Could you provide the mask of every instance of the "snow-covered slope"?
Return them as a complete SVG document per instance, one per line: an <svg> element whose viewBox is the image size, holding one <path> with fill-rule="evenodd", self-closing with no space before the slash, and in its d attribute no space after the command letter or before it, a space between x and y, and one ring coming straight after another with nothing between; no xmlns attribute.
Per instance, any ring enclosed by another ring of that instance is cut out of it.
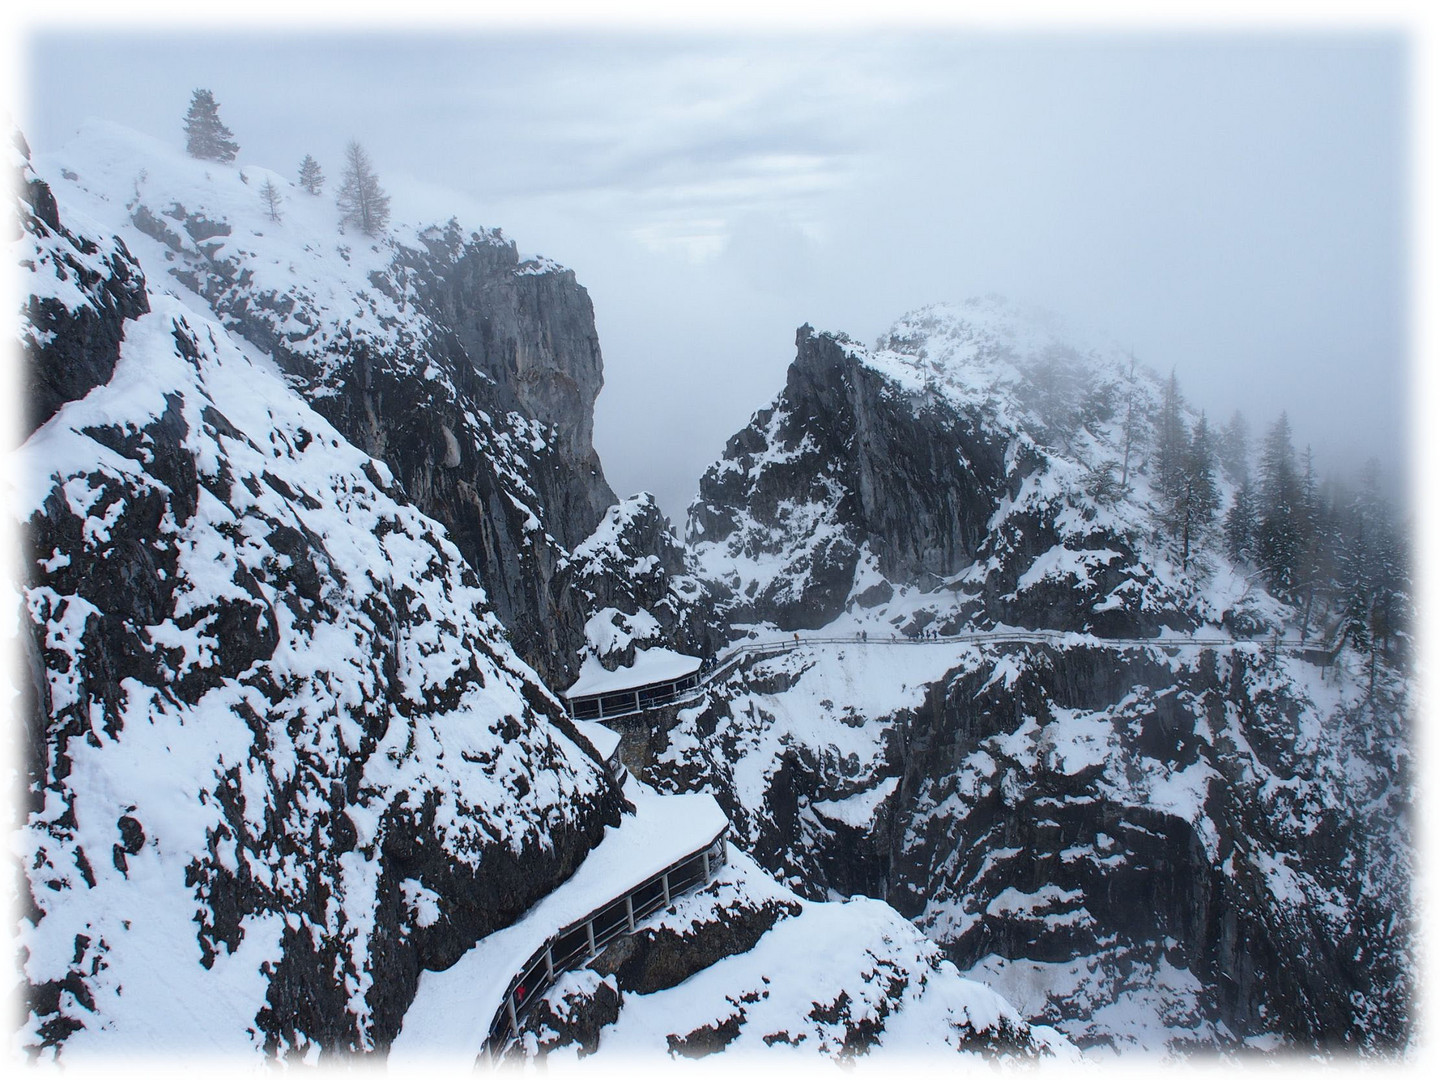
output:
<svg viewBox="0 0 1440 1080"><path fill-rule="evenodd" d="M816 1055L850 1063L869 1054L877 1067L891 1068L922 1055L936 1064L960 1051L1015 1058L1072 1058L1075 1050L1056 1031L1024 1023L1009 1004L979 983L963 979L936 946L882 902L860 898L841 903L809 902L780 886L733 844L724 867L711 883L647 920L635 936L618 940L585 969L561 980L535 1005L519 1043L506 1055L513 1060L597 1054L601 1067L725 1052L766 1056L766 1064L813 1061Z"/></svg>
<svg viewBox="0 0 1440 1080"><path fill-rule="evenodd" d="M619 812L621 801L590 746L564 720L556 701L509 646L474 574L442 531L409 502L384 465L347 443L265 363L251 358L218 326L176 298L150 289L146 312L123 322L80 293L48 327L57 340L104 320L122 345L109 380L62 406L13 459L8 502L26 531L23 641L33 662L27 736L28 820L19 840L28 877L24 966L32 1007L20 1041L31 1049L65 1044L67 1056L167 1045L197 1050L381 1047L393 1036L421 965L444 963L481 935L509 921L574 867ZM24 205L22 251L55 249L54 230ZM38 291L52 296L59 262L30 256Z"/></svg>

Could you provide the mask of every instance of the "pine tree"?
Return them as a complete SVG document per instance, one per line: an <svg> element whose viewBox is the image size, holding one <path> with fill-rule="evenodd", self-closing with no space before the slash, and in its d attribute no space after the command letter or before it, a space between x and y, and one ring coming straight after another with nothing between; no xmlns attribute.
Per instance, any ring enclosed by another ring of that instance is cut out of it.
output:
<svg viewBox="0 0 1440 1080"><path fill-rule="evenodd" d="M1120 485L1123 490L1128 490L1129 473L1132 451L1138 449L1143 437L1140 428L1141 418L1137 416L1136 404L1137 390L1135 375L1136 359L1132 351L1129 355L1130 365L1127 377L1128 388L1124 426L1124 449Z"/></svg>
<svg viewBox="0 0 1440 1080"><path fill-rule="evenodd" d="M1247 478L1237 490L1231 506L1224 519L1224 533L1226 552L1230 559L1237 564L1250 561L1253 555L1253 540L1256 528L1254 494Z"/></svg>
<svg viewBox="0 0 1440 1080"><path fill-rule="evenodd" d="M1172 369L1163 394L1161 412L1156 425L1156 451L1157 481L1163 501L1174 505L1183 487L1183 463L1188 443L1183 416L1183 402L1176 374Z"/></svg>
<svg viewBox="0 0 1440 1080"><path fill-rule="evenodd" d="M307 154L299 167L299 182L301 187L312 196L320 194L325 182L325 178L320 166L311 155Z"/></svg>
<svg viewBox="0 0 1440 1080"><path fill-rule="evenodd" d="M185 128L187 139L187 152L193 157L225 163L235 160L239 148L230 131L220 120L217 104L211 91L207 89L195 89L185 119Z"/></svg>
<svg viewBox="0 0 1440 1080"><path fill-rule="evenodd" d="M261 197L266 205L269 217L272 221L278 222L282 219L279 210L282 200L280 190L268 176L260 192Z"/></svg>
<svg viewBox="0 0 1440 1080"><path fill-rule="evenodd" d="M1244 484L1249 478L1249 425L1243 414L1237 409L1221 431L1217 447L1217 456L1227 478L1235 484Z"/></svg>
<svg viewBox="0 0 1440 1080"><path fill-rule="evenodd" d="M384 230L389 219L389 198L380 187L367 155L358 142L352 140L347 147L345 172L341 188L337 196L337 204L342 214L342 225L352 225L371 237Z"/></svg>
<svg viewBox="0 0 1440 1080"><path fill-rule="evenodd" d="M1388 655L1393 639L1406 623L1410 585L1405 541L1395 524L1394 514L1380 490L1380 472L1378 462L1370 460L1362 473L1362 483L1347 509L1342 542L1335 573L1337 591L1345 598L1345 630L1355 645L1373 649L1381 646Z"/></svg>
<svg viewBox="0 0 1440 1080"><path fill-rule="evenodd" d="M1288 417L1284 412L1267 434L1259 463L1259 500L1254 552L1272 590L1284 599L1294 599L1297 568L1301 553L1302 538L1298 519L1301 496Z"/></svg>
<svg viewBox="0 0 1440 1080"><path fill-rule="evenodd" d="M1180 522L1182 545L1182 567L1187 567L1193 541L1214 519L1219 503L1219 492L1214 478L1215 456L1212 439L1206 418L1203 412L1195 425L1183 461L1176 515Z"/></svg>
<svg viewBox="0 0 1440 1080"><path fill-rule="evenodd" d="M1325 526L1328 513L1320 492L1315 473L1312 448L1307 445L1304 456L1304 468L1300 480L1296 520L1299 543L1299 557L1296 570L1297 587L1305 595L1305 605L1301 627L1301 643L1307 638L1316 592L1325 576L1328 548Z"/></svg>

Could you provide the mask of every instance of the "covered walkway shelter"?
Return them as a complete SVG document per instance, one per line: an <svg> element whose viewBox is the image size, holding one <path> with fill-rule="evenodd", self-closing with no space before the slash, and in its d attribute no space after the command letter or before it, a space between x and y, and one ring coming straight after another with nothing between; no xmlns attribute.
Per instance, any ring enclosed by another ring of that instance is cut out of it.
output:
<svg viewBox="0 0 1440 1080"><path fill-rule="evenodd" d="M661 648L638 650L632 666L611 671L605 670L593 656L587 658L576 681L564 694L570 717L582 720L608 719L631 714L671 702L701 685L702 659Z"/></svg>

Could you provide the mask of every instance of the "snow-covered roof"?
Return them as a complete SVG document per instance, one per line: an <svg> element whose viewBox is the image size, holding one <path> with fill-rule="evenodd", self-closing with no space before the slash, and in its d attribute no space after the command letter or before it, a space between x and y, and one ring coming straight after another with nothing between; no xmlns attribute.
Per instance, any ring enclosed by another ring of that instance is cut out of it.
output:
<svg viewBox="0 0 1440 1080"><path fill-rule="evenodd" d="M665 648L637 649L635 662L630 666L608 672L592 655L586 659L575 683L563 695L571 699L634 689L655 683L669 682L680 679L697 671L703 662L700 658L681 654Z"/></svg>
<svg viewBox="0 0 1440 1080"><path fill-rule="evenodd" d="M608 761L621 742L621 736L599 722L575 719L571 721L578 730L592 743L602 759Z"/></svg>

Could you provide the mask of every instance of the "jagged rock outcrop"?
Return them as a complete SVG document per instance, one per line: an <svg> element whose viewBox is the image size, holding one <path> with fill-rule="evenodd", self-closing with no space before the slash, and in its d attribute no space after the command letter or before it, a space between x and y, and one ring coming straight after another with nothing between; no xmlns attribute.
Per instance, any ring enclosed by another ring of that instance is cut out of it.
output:
<svg viewBox="0 0 1440 1080"><path fill-rule="evenodd" d="M17 194L17 219L23 238L19 250L20 267L31 274L38 287L28 293L21 326L22 398L21 436L28 436L68 401L75 400L109 379L117 359L125 323L149 310L144 275L122 241L114 236L103 242L72 232L62 224L52 189L29 168L29 147L17 131L13 134Z"/></svg>
<svg viewBox="0 0 1440 1080"><path fill-rule="evenodd" d="M568 602L587 615L585 652L594 655L607 670L634 664L637 648L666 647L695 656L712 655L725 640L725 629L719 617L713 592L690 572L685 551L650 493L640 493L611 506L594 533L576 546L562 574L561 589Z"/></svg>
<svg viewBox="0 0 1440 1080"><path fill-rule="evenodd" d="M882 575L894 579L938 581L972 562L985 533L989 507L999 500L1004 484L1004 439L981 429L977 417L941 407L937 401L911 401L880 373L855 362L844 338L818 334L806 325L797 332L797 353L781 397L728 442L724 458L705 473L689 517L688 540L707 551L721 545L734 562L756 567L753 577L733 573L727 584L738 591L739 618L754 612L750 621L771 621L786 629L819 627L835 619L850 596L862 550L867 548Z"/></svg>
<svg viewBox="0 0 1440 1080"><path fill-rule="evenodd" d="M971 647L954 646L818 646L744 667L653 736L648 776L663 787L715 791L748 851L800 894L881 896L938 942L963 970L1014 999L1029 1020L1056 1025L1081 1046L1215 1046L1268 1036L1301 1045L1395 1047L1407 1031L1408 782L1390 758L1401 732L1373 728L1361 663L1342 665L1341 683L1322 687L1320 672L1299 660L1274 660L1256 646L1227 653L1085 646ZM1407 704L1387 695L1381 709L1398 719Z"/></svg>
<svg viewBox="0 0 1440 1080"><path fill-rule="evenodd" d="M1183 596L1139 551L1149 523L1084 498L1077 455L1096 466L1114 448L1113 409L1103 403L1115 386L1099 376L1080 379L1086 363L1052 342L1016 344L1007 325L973 327L962 321L934 334L939 343L898 326L881 349L869 351L844 337L801 328L784 391L727 444L725 455L703 475L686 532L702 576L732 596L734 622L770 622L785 630L820 628L854 608L887 610L898 588L933 595L925 613L906 606L906 631L999 623L1146 636L1165 626L1188 629L1196 621ZM981 380L954 374L966 368L955 352L983 370ZM1016 386L1028 391L1017 406Z"/></svg>
<svg viewBox="0 0 1440 1080"><path fill-rule="evenodd" d="M474 572L440 528L410 502L387 467L351 445L274 374L175 298L152 292L118 328L110 299L143 282L130 261L114 262L51 328L43 363L87 350L94 341L61 339L99 325L119 332L116 366L84 399L68 401L18 452L26 484L13 505L24 535L22 651L30 662L24 749L22 959L28 1009L19 1038L29 1053L83 1056L164 1045L199 1053L262 1049L283 1057L381 1050L398 1029L421 967L443 967L569 876L624 806L597 754L509 645ZM53 223L31 235L91 252L122 250L117 240L78 236ZM74 268L62 259L37 259L26 278L43 297ZM177 1030L176 1008L204 1007Z"/></svg>

